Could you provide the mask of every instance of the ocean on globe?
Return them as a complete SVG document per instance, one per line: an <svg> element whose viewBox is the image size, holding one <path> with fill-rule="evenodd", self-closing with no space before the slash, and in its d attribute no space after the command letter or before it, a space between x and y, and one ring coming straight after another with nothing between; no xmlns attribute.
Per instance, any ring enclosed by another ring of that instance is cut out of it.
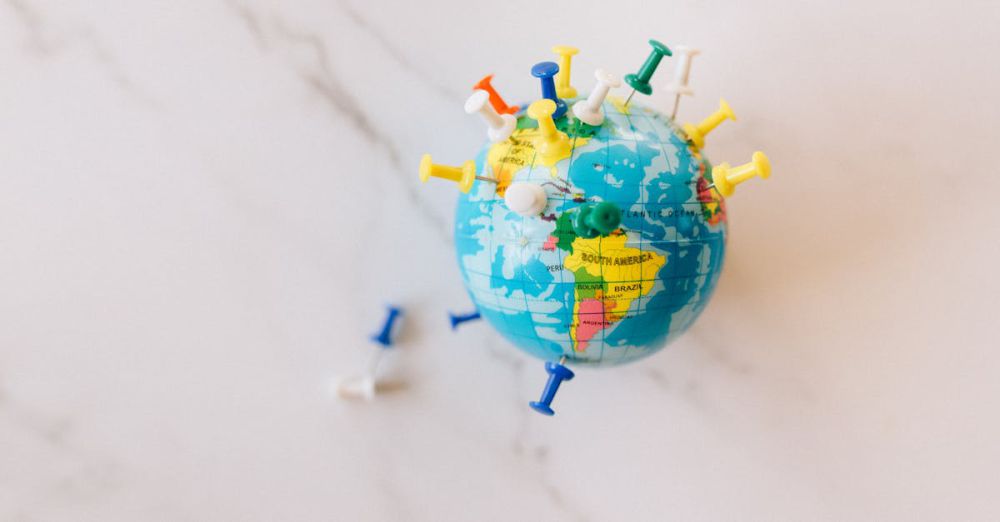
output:
<svg viewBox="0 0 1000 522"><path fill-rule="evenodd" d="M599 127L584 126L572 117L572 111L555 122L574 144L564 156L543 158L532 145L539 132L535 121L519 113L517 129L509 140L487 144L476 158L477 173L500 180L498 184L478 180L469 193L460 195L456 214L455 239L458 262L467 290L483 318L519 349L542 359L598 366L623 364L651 355L688 329L705 308L715 288L723 264L727 231L725 204L715 190L709 189L711 165L669 118L631 102L626 108L620 99L611 96L604 104L605 122ZM621 226L609 235L587 239L576 234L571 220L582 204L612 202L622 210ZM541 215L526 218L508 209L504 202L505 188L519 180L543 186L549 201Z"/></svg>

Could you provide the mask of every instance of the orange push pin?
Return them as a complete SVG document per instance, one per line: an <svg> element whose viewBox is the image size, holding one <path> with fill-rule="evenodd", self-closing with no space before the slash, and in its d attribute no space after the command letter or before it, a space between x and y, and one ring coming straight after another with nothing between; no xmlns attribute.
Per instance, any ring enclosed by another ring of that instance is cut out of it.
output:
<svg viewBox="0 0 1000 522"><path fill-rule="evenodd" d="M473 90L483 90L488 93L490 103L498 114L516 114L520 108L519 106L508 106L502 98L491 84L494 75L491 74L484 77L473 86Z"/></svg>
<svg viewBox="0 0 1000 522"><path fill-rule="evenodd" d="M571 60L573 56L579 53L579 49L571 46L557 45L552 48L552 51L560 57L559 64L559 71L555 77L556 93L559 98L575 98L578 94L577 89L570 85L570 80Z"/></svg>
<svg viewBox="0 0 1000 522"><path fill-rule="evenodd" d="M460 167L442 165L433 163L430 154L426 154L422 156L419 169L419 176L421 181L425 182L431 177L435 177L453 181L457 183L460 191L464 193L468 193L476 179L496 183L497 179L481 176L477 176L475 162L471 160L464 162Z"/></svg>
<svg viewBox="0 0 1000 522"><path fill-rule="evenodd" d="M540 134L535 140L534 144L537 151L543 158L550 159L567 156L571 150L571 144L567 135L556 128L553 119L553 115L556 110L556 103L549 99L544 99L533 102L528 108L527 113L530 118L535 119L538 123Z"/></svg>
<svg viewBox="0 0 1000 522"><path fill-rule="evenodd" d="M683 129L689 140L699 149L704 146L706 136L727 118L736 121L736 116L730 107L724 99L720 99L720 106L718 110L698 124L684 123Z"/></svg>
<svg viewBox="0 0 1000 522"><path fill-rule="evenodd" d="M733 168L726 162L712 168L711 176L713 183L705 189L709 189L714 186L723 197L730 197L735 191L736 185L758 176L762 179L767 179L770 175L770 165L768 157L762 151L755 151L750 162Z"/></svg>

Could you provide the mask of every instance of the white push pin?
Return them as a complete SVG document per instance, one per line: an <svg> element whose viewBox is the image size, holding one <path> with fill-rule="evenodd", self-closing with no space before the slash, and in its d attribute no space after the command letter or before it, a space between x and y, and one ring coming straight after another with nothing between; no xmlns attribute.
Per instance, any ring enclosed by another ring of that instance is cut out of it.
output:
<svg viewBox="0 0 1000 522"><path fill-rule="evenodd" d="M692 88L688 85L689 81L691 62L694 56L696 56L702 52L698 49L685 46L676 47L673 55L679 59L676 64L674 77L671 83L664 88L668 91L675 94L674 104L671 119L675 119L679 105L679 102L682 95L693 96L694 92Z"/></svg>
<svg viewBox="0 0 1000 522"><path fill-rule="evenodd" d="M510 114L498 114L489 102L489 93L483 90L476 89L473 93L467 100L464 107L466 113L470 114L478 112L488 125L488 137L493 142L500 142L509 138L516 128L517 122L516 118Z"/></svg>
<svg viewBox="0 0 1000 522"><path fill-rule="evenodd" d="M604 116L601 107L610 89L619 87L621 84L621 80L601 69L596 69L595 74L597 84L592 91L586 100L578 101L573 107L573 114L581 121L592 126L598 126L602 124L604 120Z"/></svg>
<svg viewBox="0 0 1000 522"><path fill-rule="evenodd" d="M336 392L341 398L350 399L357 399L372 400L376 393L376 374L385 350L383 349L376 349L372 355L365 370L361 373L340 379L336 384Z"/></svg>
<svg viewBox="0 0 1000 522"><path fill-rule="evenodd" d="M538 184L527 182L513 182L506 190L504 198L505 203L510 210L524 217L534 217L541 213L545 208L547 204L547 196L545 190Z"/></svg>
<svg viewBox="0 0 1000 522"><path fill-rule="evenodd" d="M387 317L380 331L371 337L372 341L380 345L373 353L365 370L361 373L340 379L336 382L335 389L340 397L348 399L362 399L371 400L376 394L376 377L379 365L385 352L393 347L395 334L398 329L403 312L402 307L390 305L387 309Z"/></svg>

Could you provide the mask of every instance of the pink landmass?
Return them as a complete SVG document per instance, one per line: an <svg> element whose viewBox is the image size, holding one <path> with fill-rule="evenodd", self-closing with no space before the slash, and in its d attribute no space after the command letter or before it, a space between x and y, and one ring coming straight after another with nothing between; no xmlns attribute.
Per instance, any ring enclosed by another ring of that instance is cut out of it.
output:
<svg viewBox="0 0 1000 522"><path fill-rule="evenodd" d="M546 240L542 247L542 250L547 251L554 251L557 243L557 239L554 235L550 235Z"/></svg>
<svg viewBox="0 0 1000 522"><path fill-rule="evenodd" d="M604 315L604 303L600 300L592 298L582 300L579 306L578 312L580 321L576 330L576 338L577 342L576 351L584 351L595 334L608 326L607 322Z"/></svg>

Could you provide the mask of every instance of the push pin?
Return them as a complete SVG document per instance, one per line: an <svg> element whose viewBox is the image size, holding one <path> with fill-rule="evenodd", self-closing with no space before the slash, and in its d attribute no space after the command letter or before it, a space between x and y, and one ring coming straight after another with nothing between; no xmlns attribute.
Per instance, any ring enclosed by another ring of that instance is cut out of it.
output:
<svg viewBox="0 0 1000 522"><path fill-rule="evenodd" d="M460 191L464 193L468 193L476 179L494 183L498 183L496 179L484 176L480 176L476 175L476 171L475 162L471 160L465 162L460 167L441 165L432 163L431 154L426 154L422 157L419 169L419 176L421 181L425 182L431 177L436 177L457 182Z"/></svg>
<svg viewBox="0 0 1000 522"><path fill-rule="evenodd" d="M477 311L471 313L458 315L449 313L449 317L452 330L456 330L458 326L462 323L481 319L481 314Z"/></svg>
<svg viewBox="0 0 1000 522"><path fill-rule="evenodd" d="M678 60L675 69L674 77L671 83L666 86L666 90L675 94L674 106L670 118L675 120L680 100L682 95L693 96L694 90L688 86L692 59L700 53L698 49L685 46L680 46L676 49L678 56Z"/></svg>
<svg viewBox="0 0 1000 522"><path fill-rule="evenodd" d="M620 209L611 202L602 202L594 205L585 204L580 207L572 223L575 234L588 240L599 236L603 237L608 235L620 226L622 214Z"/></svg>
<svg viewBox="0 0 1000 522"><path fill-rule="evenodd" d="M730 107L724 99L720 99L720 108L697 125L686 123L683 125L683 129L689 140L699 149L704 146L706 136L727 118L736 121L736 116Z"/></svg>
<svg viewBox="0 0 1000 522"><path fill-rule="evenodd" d="M574 104L573 109L574 115L581 121L586 124L593 126L600 126L604 121L604 116L601 107L610 89L619 87L622 83L614 76L601 69L596 69L595 74L597 84L592 91L586 100L580 101Z"/></svg>
<svg viewBox="0 0 1000 522"><path fill-rule="evenodd" d="M553 116L556 110L556 103L549 99L543 99L534 102L529 106L527 112L528 116L536 120L541 134L535 140L535 148L543 158L556 158L568 155L571 150L571 144L567 135L557 129L554 123Z"/></svg>
<svg viewBox="0 0 1000 522"><path fill-rule="evenodd" d="M551 407L551 404L563 380L570 380L576 375L569 368L563 365L567 357L563 356L558 363L550 361L545 362L545 368L549 377L541 397L539 401L532 401L528 405L537 412L550 416L555 414Z"/></svg>
<svg viewBox="0 0 1000 522"><path fill-rule="evenodd" d="M657 67L664 56L672 56L671 50L665 45L656 40L650 39L649 43L653 48L649 56L636 74L625 75L624 81L634 88L624 103L625 107L637 91L649 96L653 90L649 82Z"/></svg>
<svg viewBox="0 0 1000 522"><path fill-rule="evenodd" d="M714 187L724 197L730 197L735 191L735 186L757 176L766 180L770 175L770 165L768 157L762 151L755 151L750 162L733 168L726 162L712 168L711 174L713 183L707 186L706 191Z"/></svg>
<svg viewBox="0 0 1000 522"><path fill-rule="evenodd" d="M571 46L557 45L552 48L552 52L556 53L560 57L559 64L559 72L556 76L556 92L559 97L564 98L575 98L578 94L576 89L570 85L571 60L573 56L579 53L579 49Z"/></svg>
<svg viewBox="0 0 1000 522"><path fill-rule="evenodd" d="M510 114L498 114L489 102L489 93L483 90L475 90L473 94L468 98L465 104L464 109L467 114L472 114L478 112L488 126L487 133L490 140L495 143L504 141L511 136L515 129L517 124L516 118Z"/></svg>
<svg viewBox="0 0 1000 522"><path fill-rule="evenodd" d="M494 75L491 74L484 77L473 86L473 90L485 90L488 94L490 103L498 114L509 114L513 115L517 113L520 108L519 106L508 106L502 98L491 84Z"/></svg>
<svg viewBox="0 0 1000 522"><path fill-rule="evenodd" d="M506 190L504 197L505 203L510 210L524 217L529 218L539 215L546 208L548 198L544 189L538 184L527 182L513 182Z"/></svg>
<svg viewBox="0 0 1000 522"><path fill-rule="evenodd" d="M394 306L389 306L386 319L380 332L372 336L373 341L387 348L392 346L393 342L393 335L398 328L396 324L402 313L401 308Z"/></svg>
<svg viewBox="0 0 1000 522"><path fill-rule="evenodd" d="M359 399L372 400L376 393L376 373L385 349L378 349L372 356L364 373L362 373L339 379L336 382L336 394L342 398L349 399Z"/></svg>
<svg viewBox="0 0 1000 522"><path fill-rule="evenodd" d="M371 337L372 341L380 345L369 359L367 366L362 373L339 379L336 385L336 392L341 398L354 399L362 398L370 401L376 393L376 381L377 371L385 352L394 346L394 338L399 326L399 320L402 315L402 309L395 306L389 306L387 317L381 330Z"/></svg>
<svg viewBox="0 0 1000 522"><path fill-rule="evenodd" d="M553 62L540 62L532 67L531 74L540 79L541 83L542 97L554 102L556 108L553 114L553 118L559 118L563 116L567 109L566 103L558 97L554 82L554 77L560 70L559 65Z"/></svg>

